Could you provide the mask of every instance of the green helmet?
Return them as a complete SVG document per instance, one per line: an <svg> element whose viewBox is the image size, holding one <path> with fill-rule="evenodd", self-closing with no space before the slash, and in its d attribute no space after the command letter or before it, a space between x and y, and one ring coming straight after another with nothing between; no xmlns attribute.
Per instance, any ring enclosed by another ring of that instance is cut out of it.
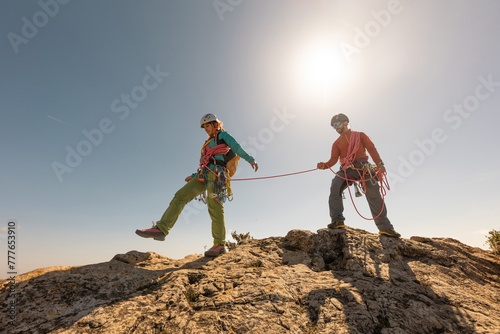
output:
<svg viewBox="0 0 500 334"><path fill-rule="evenodd" d="M219 121L216 115L209 113L208 113L201 118L200 123L200 127L204 128L203 127L203 125L207 123L214 122L214 121L217 122Z"/></svg>
<svg viewBox="0 0 500 334"><path fill-rule="evenodd" d="M335 115L334 115L331 120L331 124L332 128L337 122L342 122L346 121L349 122L349 118L344 114L340 113Z"/></svg>

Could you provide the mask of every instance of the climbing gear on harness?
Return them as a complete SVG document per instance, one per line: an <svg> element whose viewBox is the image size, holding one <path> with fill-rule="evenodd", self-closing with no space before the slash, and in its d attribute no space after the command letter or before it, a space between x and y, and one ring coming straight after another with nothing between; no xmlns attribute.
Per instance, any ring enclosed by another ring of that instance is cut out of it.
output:
<svg viewBox="0 0 500 334"><path fill-rule="evenodd" d="M214 187L214 191L211 195L213 199L217 200L221 204L227 200L231 201L233 200L230 182L231 177L235 172L239 157L231 151L228 145L224 142L219 145L217 136L218 138L219 131L218 131L206 141L201 150L200 166L198 169L198 180L206 183L204 184L213 183ZM202 192L198 199L206 204L206 194ZM212 173L215 177L215 181L208 181L207 172ZM224 161L216 160L215 155L224 155ZM216 145L210 148L208 145L213 139ZM231 157L230 161L226 162L227 157ZM230 166L227 166L228 162Z"/></svg>
<svg viewBox="0 0 500 334"><path fill-rule="evenodd" d="M376 169L376 166L373 166L367 163L364 163L363 166L364 170L367 170L370 177L370 182L373 186L374 185L377 183L378 179L377 174L373 175L372 172L372 171Z"/></svg>
<svg viewBox="0 0 500 334"><path fill-rule="evenodd" d="M215 165L213 171L208 168L204 169L197 174L197 180L205 183L205 187L209 184L213 184L213 191L211 194L211 198L217 201L222 204L227 200L232 202L233 196L230 185L229 178L227 178L227 170L224 166ZM196 198L200 201L206 205L207 191L206 189ZM208 172L211 172L215 177L213 181L210 181Z"/></svg>
<svg viewBox="0 0 500 334"><path fill-rule="evenodd" d="M207 193L206 189L197 197L196 198L197 200L205 204L207 204L206 197L207 199ZM202 182L205 180L201 179L197 179Z"/></svg>
<svg viewBox="0 0 500 334"><path fill-rule="evenodd" d="M229 180L226 175L228 170L224 167L216 165L215 168L216 174L217 176L214 182L214 191L212 194L212 198L216 199L219 203L223 203L227 200L231 202L233 198L230 186Z"/></svg>
<svg viewBox="0 0 500 334"><path fill-rule="evenodd" d="M358 186L357 182L355 182L353 183L355 190L355 196L358 197L362 197L362 194L359 189Z"/></svg>
<svg viewBox="0 0 500 334"><path fill-rule="evenodd" d="M203 128L203 125L207 123L214 122L219 122L219 121L216 115L209 113L208 113L201 118L200 123L200 127Z"/></svg>

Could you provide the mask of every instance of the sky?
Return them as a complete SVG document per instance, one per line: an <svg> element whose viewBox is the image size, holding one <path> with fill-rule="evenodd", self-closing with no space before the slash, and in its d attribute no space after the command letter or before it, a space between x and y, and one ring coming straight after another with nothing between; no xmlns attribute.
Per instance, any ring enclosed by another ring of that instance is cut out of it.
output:
<svg viewBox="0 0 500 334"><path fill-rule="evenodd" d="M95 0L5 0L0 3L0 185L1 278L48 266L75 266L108 261L115 255L133 250L150 251L175 259L202 253L213 244L207 207L195 200L188 204L164 242L141 238L133 233L159 219L185 178L198 168L200 149L207 136L198 123L205 113L215 113L226 129L260 165L257 174L246 161L241 161L235 178L263 177L310 170L330 157L331 146L338 135L330 126L331 117L340 112L349 116L351 128L369 135L386 165L390 187L385 198L389 218L403 238L414 236L454 238L470 246L486 249L486 236L489 230L500 228L499 181L497 177L500 113L500 45L498 41L500 2L491 0L396 1L246 0L169 1ZM225 204L227 240L233 230L259 238L286 235L292 228L316 231L329 224L328 195L333 172L317 170L292 176L260 180L233 181L234 200ZM366 217L370 215L365 197L351 199L346 191L345 212L347 226L377 233L374 222L358 216L355 207Z"/></svg>

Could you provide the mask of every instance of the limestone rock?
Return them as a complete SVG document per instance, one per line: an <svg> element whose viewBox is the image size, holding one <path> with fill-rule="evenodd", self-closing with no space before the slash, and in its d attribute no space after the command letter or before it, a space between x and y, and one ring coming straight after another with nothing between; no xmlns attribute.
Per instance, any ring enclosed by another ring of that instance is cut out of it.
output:
<svg viewBox="0 0 500 334"><path fill-rule="evenodd" d="M492 252L470 247L450 238L428 238L394 239L351 228L342 231L323 229L316 231L292 230L284 237L246 240L231 251L214 259L193 255L180 260L174 260L151 252L145 253L134 251L117 255L109 262L77 267L46 268L18 276L14 287L16 318L14 326L10 324L7 316L0 317L0 331L10 333L364 333L500 333L500 257ZM9 281L0 279L1 314L8 315L11 300Z"/></svg>

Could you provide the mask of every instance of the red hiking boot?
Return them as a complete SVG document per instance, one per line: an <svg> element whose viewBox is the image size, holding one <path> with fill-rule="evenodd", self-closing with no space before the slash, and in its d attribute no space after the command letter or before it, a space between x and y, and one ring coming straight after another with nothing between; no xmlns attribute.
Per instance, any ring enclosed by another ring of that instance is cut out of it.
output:
<svg viewBox="0 0 500 334"><path fill-rule="evenodd" d="M164 241L165 239L165 235L153 222L153 224L152 228L146 229L136 230L135 233L140 236L144 238L152 238L155 240L160 241Z"/></svg>
<svg viewBox="0 0 500 334"><path fill-rule="evenodd" d="M224 245L215 245L203 254L207 257L216 257L226 252L225 247Z"/></svg>

